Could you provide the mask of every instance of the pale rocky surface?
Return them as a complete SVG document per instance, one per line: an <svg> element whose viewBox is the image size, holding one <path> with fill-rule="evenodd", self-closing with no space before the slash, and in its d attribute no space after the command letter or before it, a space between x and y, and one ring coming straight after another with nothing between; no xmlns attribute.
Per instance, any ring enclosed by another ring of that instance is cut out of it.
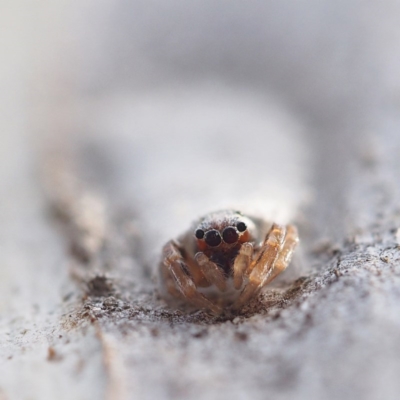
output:
<svg viewBox="0 0 400 400"><path fill-rule="evenodd" d="M382 3L301 1L291 5L255 2L225 4L202 0L187 4L146 0L131 2L58 2L57 6L44 1L30 6L17 1L5 1L0 14L1 53L0 76L0 195L0 399L342 399L397 399L400 388L400 177L399 88L399 5L388 0ZM161 245L207 211L233 206L283 222L291 220L299 226L302 244L290 269L239 314L214 317L202 311L187 313L169 308L157 294L156 269Z"/></svg>

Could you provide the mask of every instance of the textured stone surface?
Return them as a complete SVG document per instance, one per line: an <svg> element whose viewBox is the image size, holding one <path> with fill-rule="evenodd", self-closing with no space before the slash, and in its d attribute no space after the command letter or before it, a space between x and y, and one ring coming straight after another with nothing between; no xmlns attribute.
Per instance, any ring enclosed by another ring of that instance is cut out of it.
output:
<svg viewBox="0 0 400 400"><path fill-rule="evenodd" d="M400 388L400 162L398 50L398 5L390 0L378 5L362 3L302 1L292 5L254 2L226 5L205 1L193 2L190 7L174 1L168 5L156 0L104 4L88 0L76 5L61 1L56 7L41 1L34 7L6 1L0 16L2 59L0 81L0 196L0 399L224 399L267 398L288 399L397 399ZM193 220L209 210L233 206L282 221L296 221L303 242L290 269L239 314L212 317L201 311L188 313L169 309L157 294L156 267L161 244L186 229Z"/></svg>

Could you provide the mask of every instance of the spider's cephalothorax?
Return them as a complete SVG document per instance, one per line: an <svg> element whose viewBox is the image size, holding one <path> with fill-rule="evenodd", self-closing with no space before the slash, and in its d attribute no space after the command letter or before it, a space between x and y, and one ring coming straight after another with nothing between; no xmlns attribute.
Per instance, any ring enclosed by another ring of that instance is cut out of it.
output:
<svg viewBox="0 0 400 400"><path fill-rule="evenodd" d="M222 269L227 277L232 276L233 272L233 267L234 261L240 249L242 244L253 240L253 236L256 229L254 224L250 219L245 217L238 212L232 211L223 211L209 214L200 220L194 231L194 235L196 239L195 245L197 246L196 252L201 251L213 262Z"/></svg>
<svg viewBox="0 0 400 400"><path fill-rule="evenodd" d="M161 266L162 278L168 293L174 297L183 299L195 307L208 309L215 313L220 313L224 307L240 308L249 300L259 293L261 289L287 267L294 249L298 241L297 230L293 225L281 226L276 224L268 225L261 219L244 216L239 211L225 210L206 215L197 222L194 227L176 241L170 241L164 246Z"/></svg>

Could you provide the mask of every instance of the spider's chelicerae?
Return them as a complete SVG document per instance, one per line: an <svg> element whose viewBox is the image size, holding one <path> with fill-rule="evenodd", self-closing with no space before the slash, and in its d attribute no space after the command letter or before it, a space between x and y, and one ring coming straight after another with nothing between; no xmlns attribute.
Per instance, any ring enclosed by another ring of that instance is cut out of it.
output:
<svg viewBox="0 0 400 400"><path fill-rule="evenodd" d="M262 288L270 282L287 267L299 239L296 227L292 225L283 226L276 224L268 224L261 219L242 215L239 211L226 210L208 214L199 220L195 226L177 240L171 240L163 247L163 256L161 264L161 272L163 283L168 294L174 298L184 301L197 308L209 310L215 314L220 314L224 308L239 309L258 294Z"/></svg>

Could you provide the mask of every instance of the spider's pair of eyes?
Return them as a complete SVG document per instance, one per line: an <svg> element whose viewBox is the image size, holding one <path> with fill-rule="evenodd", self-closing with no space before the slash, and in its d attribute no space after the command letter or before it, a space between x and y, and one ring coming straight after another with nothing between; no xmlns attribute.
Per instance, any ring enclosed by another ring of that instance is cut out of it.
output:
<svg viewBox="0 0 400 400"><path fill-rule="evenodd" d="M221 243L223 238L225 243L230 244L236 243L239 237L237 231L244 232L247 228L246 223L240 222L236 225L236 229L233 227L228 227L223 230L222 235L222 239L218 230L210 230L206 233L201 229L196 229L195 235L197 239L204 239L206 243L210 246L215 247Z"/></svg>

